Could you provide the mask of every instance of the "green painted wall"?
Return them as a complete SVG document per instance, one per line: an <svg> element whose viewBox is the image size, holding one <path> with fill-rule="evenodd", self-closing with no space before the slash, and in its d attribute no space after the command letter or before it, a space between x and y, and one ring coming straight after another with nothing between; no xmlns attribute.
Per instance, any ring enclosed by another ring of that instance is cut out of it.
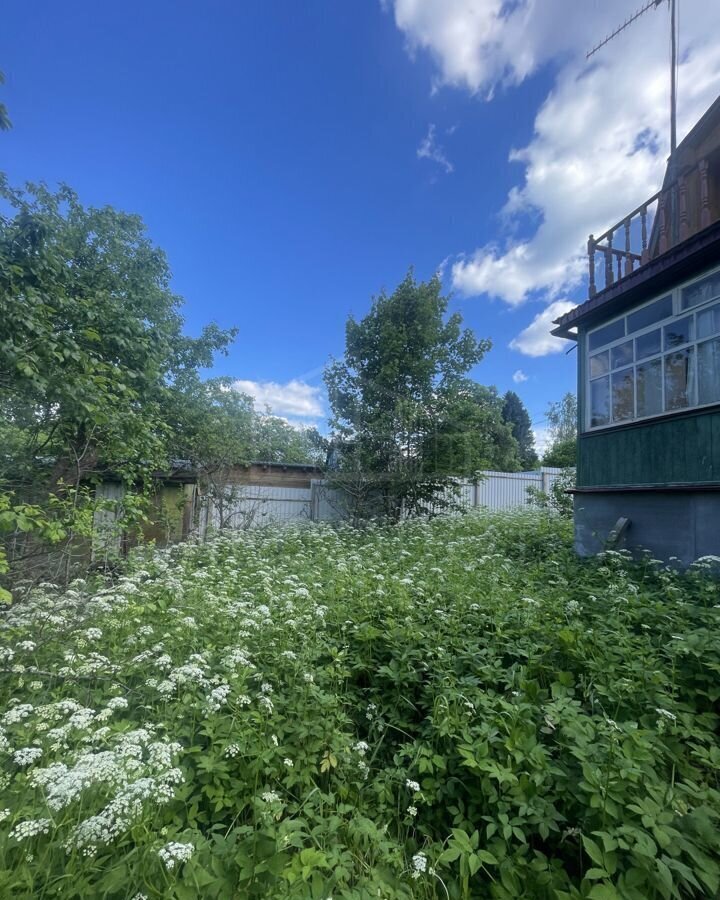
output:
<svg viewBox="0 0 720 900"><path fill-rule="evenodd" d="M578 344L578 415L579 433L577 487L688 484L720 482L720 411L716 408L677 414L663 419L612 428L602 431L583 434L585 401L584 378L584 342L581 338Z"/></svg>
<svg viewBox="0 0 720 900"><path fill-rule="evenodd" d="M720 481L720 410L695 412L662 420L582 435L579 440L577 483L579 487L681 484L694 484Z"/></svg>

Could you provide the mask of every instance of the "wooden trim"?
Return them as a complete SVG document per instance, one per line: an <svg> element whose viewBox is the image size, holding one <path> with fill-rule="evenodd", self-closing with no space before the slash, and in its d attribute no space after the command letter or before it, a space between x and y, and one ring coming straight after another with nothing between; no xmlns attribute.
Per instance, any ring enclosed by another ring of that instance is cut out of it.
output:
<svg viewBox="0 0 720 900"><path fill-rule="evenodd" d="M689 493L720 492L720 483L716 482L709 483L696 483L656 485L622 485L581 487L567 490L567 494L595 494L618 493Z"/></svg>
<svg viewBox="0 0 720 900"><path fill-rule="evenodd" d="M720 411L720 402L682 410L678 410L629 422L595 428L581 432L578 436L579 441L598 436L616 433L620 431L631 430L673 420L690 418Z"/></svg>

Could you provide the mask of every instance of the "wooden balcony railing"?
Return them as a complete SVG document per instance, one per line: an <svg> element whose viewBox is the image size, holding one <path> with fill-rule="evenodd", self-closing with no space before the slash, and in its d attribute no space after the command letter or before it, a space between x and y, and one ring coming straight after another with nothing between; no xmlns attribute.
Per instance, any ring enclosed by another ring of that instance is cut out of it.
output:
<svg viewBox="0 0 720 900"><path fill-rule="evenodd" d="M593 297L599 289L606 288L629 275L638 268L712 223L710 206L709 165L705 159L683 171L676 180L666 186L597 238L590 234L588 245L589 296ZM604 274L604 285L599 288L595 280L599 253L602 263L600 269ZM651 221L651 235L647 235L649 220Z"/></svg>
<svg viewBox="0 0 720 900"><path fill-rule="evenodd" d="M607 287L633 272L636 267L644 264L649 260L648 235L648 216L654 216L663 192L659 192L597 238L590 234L588 242L589 296L592 297L597 293L596 278L597 253L602 254L604 262L604 286ZM624 248L614 246L618 234L624 233ZM640 226L639 247L637 243L637 227L632 228L638 217ZM617 268L615 272L614 263Z"/></svg>

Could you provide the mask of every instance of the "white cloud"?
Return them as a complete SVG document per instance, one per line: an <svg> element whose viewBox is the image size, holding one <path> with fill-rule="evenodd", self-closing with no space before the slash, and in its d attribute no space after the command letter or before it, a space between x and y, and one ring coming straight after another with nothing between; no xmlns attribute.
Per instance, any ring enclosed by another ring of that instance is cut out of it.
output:
<svg viewBox="0 0 720 900"><path fill-rule="evenodd" d="M567 341L553 336L549 333L553 326L553 320L573 308L576 304L572 301L558 300L551 303L541 312L536 315L530 324L510 342L510 347L528 356L539 357L566 350L570 346Z"/></svg>
<svg viewBox="0 0 720 900"><path fill-rule="evenodd" d="M532 429L534 439L535 449L539 456L542 457L549 448L552 443L552 437L549 426L537 426Z"/></svg>
<svg viewBox="0 0 720 900"><path fill-rule="evenodd" d="M439 83L461 87L490 98L499 86L518 84L551 59L558 69L554 85L535 117L533 137L525 148L511 150L510 159L523 167L522 181L510 191L501 215L528 236L486 245L457 260L452 267L453 286L463 295L489 294L514 307L533 297L553 301L581 282L586 270L584 248L589 232L601 233L657 190L664 171L669 145L669 27L666 3L650 11L586 63L585 51L627 16L627 0L608 0L604 3L569 3L565 0L412 0L393 0L394 21L405 34L411 51L426 50L436 62ZM688 130L720 92L720 55L717 51L717 35L720 31L720 3L703 0L684 0L679 73L679 138Z"/></svg>
<svg viewBox="0 0 720 900"><path fill-rule="evenodd" d="M519 384L528 381L529 377L520 369L515 371L512 377L513 383Z"/></svg>
<svg viewBox="0 0 720 900"><path fill-rule="evenodd" d="M434 124L430 124L426 135L422 140L417 149L417 157L421 159L424 158L434 161L444 168L448 174L453 172L453 166L445 154L444 149L436 142L436 130Z"/></svg>
<svg viewBox="0 0 720 900"><path fill-rule="evenodd" d="M256 408L262 412L268 406L273 413L281 416L292 416L306 418L317 418L323 416L323 408L321 400L321 388L310 385L298 379L294 379L282 384L270 381L262 382L247 380L236 380L233 385L236 390L249 395L254 398Z"/></svg>

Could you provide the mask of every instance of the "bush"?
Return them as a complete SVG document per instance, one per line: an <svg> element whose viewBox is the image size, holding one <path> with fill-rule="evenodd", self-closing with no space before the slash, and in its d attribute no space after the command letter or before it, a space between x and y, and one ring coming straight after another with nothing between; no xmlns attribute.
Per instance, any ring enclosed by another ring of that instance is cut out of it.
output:
<svg viewBox="0 0 720 900"><path fill-rule="evenodd" d="M189 544L135 560L128 575L98 589L79 581L63 594L48 585L3 615L0 812L0 896L43 898L457 898L653 898L714 896L718 889L718 717L720 657L717 584L699 567L684 575L613 552L586 563L572 555L569 524L559 517L527 511L507 516L476 515L364 528L313 526L221 535L205 545Z"/></svg>

